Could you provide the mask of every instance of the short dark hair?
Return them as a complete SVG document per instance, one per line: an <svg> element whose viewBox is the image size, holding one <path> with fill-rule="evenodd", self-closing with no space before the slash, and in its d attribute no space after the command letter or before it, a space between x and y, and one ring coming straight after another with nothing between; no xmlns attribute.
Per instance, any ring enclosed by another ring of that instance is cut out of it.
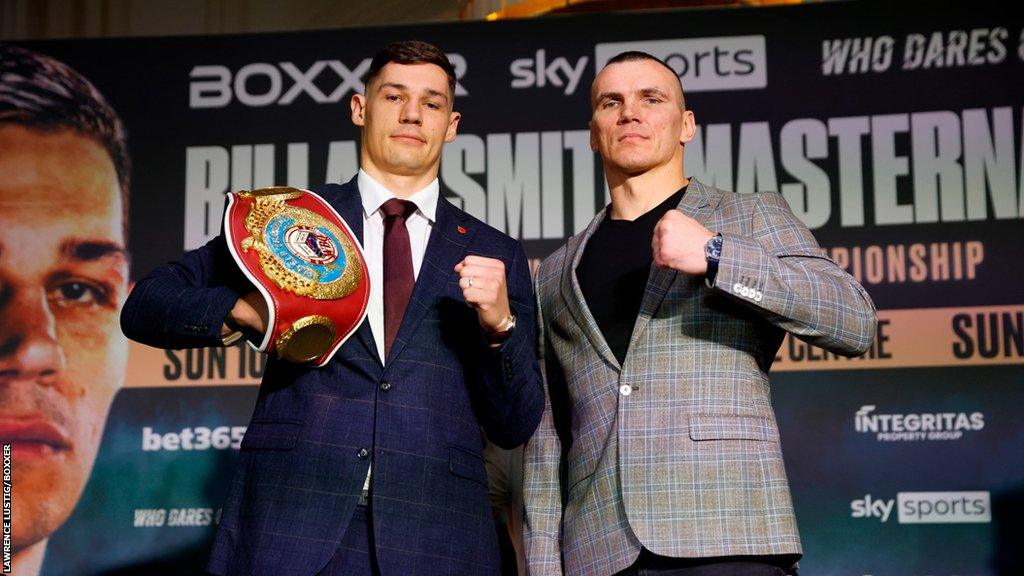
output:
<svg viewBox="0 0 1024 576"><path fill-rule="evenodd" d="M685 92L683 91L682 84L677 72L663 60L645 52L639 51L626 51L616 55L606 62L605 67L615 64L638 61L652 61L661 65L675 76L679 82L680 92L683 99L682 101L683 109L686 110L685 97Z"/></svg>
<svg viewBox="0 0 1024 576"><path fill-rule="evenodd" d="M439 66L446 74L450 91L453 97L455 91L456 77L454 68L446 55L436 46L427 42L414 40L391 43L374 56L367 74L365 85L369 86L387 64L392 63L405 65L426 64L433 64Z"/></svg>
<svg viewBox="0 0 1024 576"><path fill-rule="evenodd" d="M64 129L72 130L97 142L108 152L116 171L121 189L124 223L127 228L128 193L130 178L130 159L127 147L126 131L121 120L102 94L90 81L66 64L48 56L21 47L0 43L0 125L14 124L42 132L49 132Z"/></svg>

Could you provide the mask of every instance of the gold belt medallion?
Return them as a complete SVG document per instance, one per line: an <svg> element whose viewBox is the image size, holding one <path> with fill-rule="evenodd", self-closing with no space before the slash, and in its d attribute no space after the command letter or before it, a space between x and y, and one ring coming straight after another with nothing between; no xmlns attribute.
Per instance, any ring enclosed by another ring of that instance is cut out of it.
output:
<svg viewBox="0 0 1024 576"><path fill-rule="evenodd" d="M342 298L352 293L363 275L362 265L355 246L348 236L325 218L309 210L285 204L287 200L299 197L303 192L287 187L276 187L238 194L254 200L244 221L244 226L249 235L241 241L242 251L257 250L261 268L267 277L283 290L305 297L321 300Z"/></svg>

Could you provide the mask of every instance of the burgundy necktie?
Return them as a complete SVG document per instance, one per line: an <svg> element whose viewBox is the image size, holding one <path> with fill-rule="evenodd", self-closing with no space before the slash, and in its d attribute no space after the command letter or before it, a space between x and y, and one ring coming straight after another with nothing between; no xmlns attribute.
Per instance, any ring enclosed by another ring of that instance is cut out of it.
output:
<svg viewBox="0 0 1024 576"><path fill-rule="evenodd" d="M405 221L416 209L415 203L393 197L381 206L384 225L383 272L385 360L389 354L401 323L414 286L414 277L410 241Z"/></svg>

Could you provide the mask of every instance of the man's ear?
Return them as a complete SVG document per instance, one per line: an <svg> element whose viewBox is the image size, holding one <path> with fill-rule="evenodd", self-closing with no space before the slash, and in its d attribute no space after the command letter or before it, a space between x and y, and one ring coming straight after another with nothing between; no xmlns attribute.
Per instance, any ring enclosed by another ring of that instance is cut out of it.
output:
<svg viewBox="0 0 1024 576"><path fill-rule="evenodd" d="M450 116L444 142L452 142L456 138L458 125L461 119L461 113L453 111Z"/></svg>
<svg viewBox="0 0 1024 576"><path fill-rule="evenodd" d="M365 125L365 121L366 99L364 95L356 93L352 97L350 101L351 113L351 119L354 125L361 127Z"/></svg>
<svg viewBox="0 0 1024 576"><path fill-rule="evenodd" d="M594 123L592 118L589 123L590 135L590 146L593 152L598 152L598 141L597 134Z"/></svg>
<svg viewBox="0 0 1024 576"><path fill-rule="evenodd" d="M696 129L695 117L692 111L688 110L683 110L683 120L680 135L680 143L684 145L689 142L695 137Z"/></svg>

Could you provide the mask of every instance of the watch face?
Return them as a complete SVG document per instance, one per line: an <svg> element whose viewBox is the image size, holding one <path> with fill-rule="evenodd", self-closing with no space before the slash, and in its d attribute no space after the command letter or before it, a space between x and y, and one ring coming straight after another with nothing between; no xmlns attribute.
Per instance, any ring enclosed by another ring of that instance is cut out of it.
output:
<svg viewBox="0 0 1024 576"><path fill-rule="evenodd" d="M722 242L722 238L719 234L709 239L705 246L705 251L706 259L718 261L721 255Z"/></svg>

